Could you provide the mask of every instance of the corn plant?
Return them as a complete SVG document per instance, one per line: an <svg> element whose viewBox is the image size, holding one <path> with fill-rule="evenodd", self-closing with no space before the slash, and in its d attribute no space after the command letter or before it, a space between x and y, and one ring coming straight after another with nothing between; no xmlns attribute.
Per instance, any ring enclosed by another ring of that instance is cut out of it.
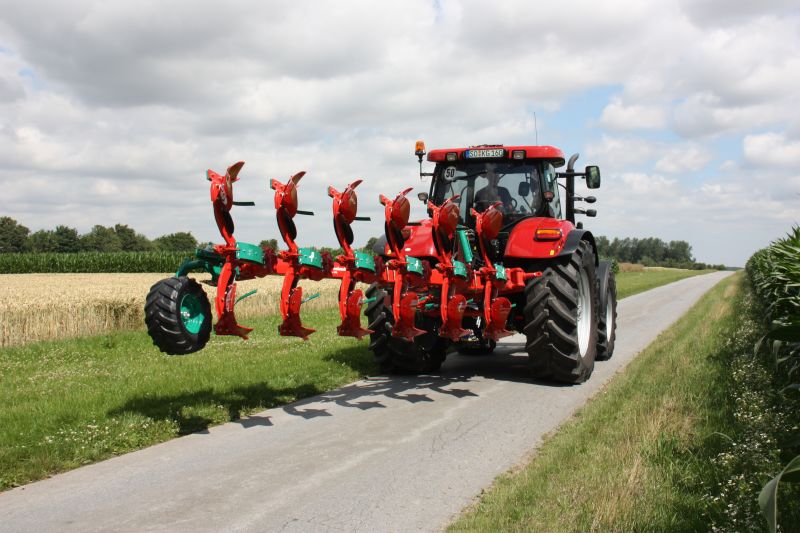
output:
<svg viewBox="0 0 800 533"><path fill-rule="evenodd" d="M766 316L770 326L768 333L763 337L756 347L757 352L763 345L770 345L776 358L776 364L786 370L789 385L785 387L784 392L800 391L800 380L797 375L800 368L800 227L795 226L785 238L773 242L769 247L759 251L748 261L747 270L755 291L766 305ZM759 503L768 523L771 532L775 532L777 528L777 493L780 482L800 482L800 456L796 456L788 465L764 487L759 497Z"/></svg>
<svg viewBox="0 0 800 533"><path fill-rule="evenodd" d="M19 273L135 273L168 272L175 271L177 267L191 253L160 251L150 251L146 252L107 252L63 253L0 253L0 273L14 274Z"/></svg>

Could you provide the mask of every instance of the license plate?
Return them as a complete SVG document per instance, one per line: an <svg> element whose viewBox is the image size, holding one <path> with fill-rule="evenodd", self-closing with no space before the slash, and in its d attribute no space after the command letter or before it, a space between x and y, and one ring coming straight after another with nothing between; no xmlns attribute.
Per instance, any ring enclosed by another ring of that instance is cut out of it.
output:
<svg viewBox="0 0 800 533"><path fill-rule="evenodd" d="M505 153L504 149L470 149L465 152L465 158L500 158L504 157Z"/></svg>

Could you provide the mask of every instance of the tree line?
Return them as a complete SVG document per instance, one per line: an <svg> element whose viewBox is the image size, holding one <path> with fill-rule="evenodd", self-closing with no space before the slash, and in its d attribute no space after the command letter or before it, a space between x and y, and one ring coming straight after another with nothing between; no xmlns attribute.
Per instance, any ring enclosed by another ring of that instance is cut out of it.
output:
<svg viewBox="0 0 800 533"><path fill-rule="evenodd" d="M31 233L29 229L12 218L5 216L0 218L0 253L21 253L25 252L40 253L114 252L128 251L132 252L155 251L193 251L198 244L195 238L190 232L180 232L168 234L151 240L124 224L116 224L112 227L96 225L87 233L81 234L74 228L61 225L52 230L41 230Z"/></svg>
<svg viewBox="0 0 800 533"><path fill-rule="evenodd" d="M710 268L724 270L726 265L713 265L697 262L693 255L691 245L685 241L675 240L666 242L659 238L650 237L646 238L615 238L611 240L603 236L599 236L595 239L600 256L621 262L641 264L645 266L659 266L675 268L702 269Z"/></svg>

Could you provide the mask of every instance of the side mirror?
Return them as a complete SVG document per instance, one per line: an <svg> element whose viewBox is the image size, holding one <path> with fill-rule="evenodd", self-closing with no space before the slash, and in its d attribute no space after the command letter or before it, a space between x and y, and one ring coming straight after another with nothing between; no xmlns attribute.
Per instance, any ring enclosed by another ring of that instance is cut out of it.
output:
<svg viewBox="0 0 800 533"><path fill-rule="evenodd" d="M587 166L585 170L585 174L586 184L589 189L596 189L600 187L601 181L600 171L598 166Z"/></svg>
<svg viewBox="0 0 800 533"><path fill-rule="evenodd" d="M522 197L526 197L529 195L530 191L530 183L528 182L524 181L519 183L518 190L518 195Z"/></svg>
<svg viewBox="0 0 800 533"><path fill-rule="evenodd" d="M417 196L419 200L423 203L427 203L429 197L428 193L424 192L420 192Z"/></svg>

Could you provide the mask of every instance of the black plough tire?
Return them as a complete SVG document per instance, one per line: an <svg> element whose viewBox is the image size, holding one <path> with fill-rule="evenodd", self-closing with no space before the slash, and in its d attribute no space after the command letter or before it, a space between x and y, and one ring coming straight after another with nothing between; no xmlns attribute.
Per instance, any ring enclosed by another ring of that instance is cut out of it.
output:
<svg viewBox="0 0 800 533"><path fill-rule="evenodd" d="M598 271L598 290L600 298L600 303L598 317L598 339L596 360L607 360L612 357L614 350L616 334L617 314L617 301L615 275L611 269L611 264L606 262L602 262Z"/></svg>
<svg viewBox="0 0 800 533"><path fill-rule="evenodd" d="M211 329L211 309L207 296L201 287L195 280L184 276L163 279L152 286L146 300L145 309L145 322L149 333L154 343L161 351L171 355L182 355L191 353L202 349L209 340ZM182 320L180 306L183 298L188 295L194 296L204 317L196 333L189 331Z"/></svg>
<svg viewBox="0 0 800 533"><path fill-rule="evenodd" d="M373 359L381 372L389 374L420 374L438 371L446 356L447 340L439 337L436 331L431 331L415 338L413 342L391 336L391 332L394 322L391 305L387 303L386 292L374 284L365 291L368 299L375 298L367 306L365 313L368 319L369 327L373 332L370 336L370 343L369 348L373 353ZM416 324L419 328L424 329L422 324Z"/></svg>
<svg viewBox="0 0 800 533"><path fill-rule="evenodd" d="M526 344L531 372L535 377L558 382L574 384L583 382L591 376L597 351L597 323L598 299L594 252L590 244L583 240L571 257L555 260L545 269L542 276L530 280L525 289L526 304L524 309ZM584 350L581 354L578 330L579 279L584 272L582 285L588 298L588 324L584 323Z"/></svg>

